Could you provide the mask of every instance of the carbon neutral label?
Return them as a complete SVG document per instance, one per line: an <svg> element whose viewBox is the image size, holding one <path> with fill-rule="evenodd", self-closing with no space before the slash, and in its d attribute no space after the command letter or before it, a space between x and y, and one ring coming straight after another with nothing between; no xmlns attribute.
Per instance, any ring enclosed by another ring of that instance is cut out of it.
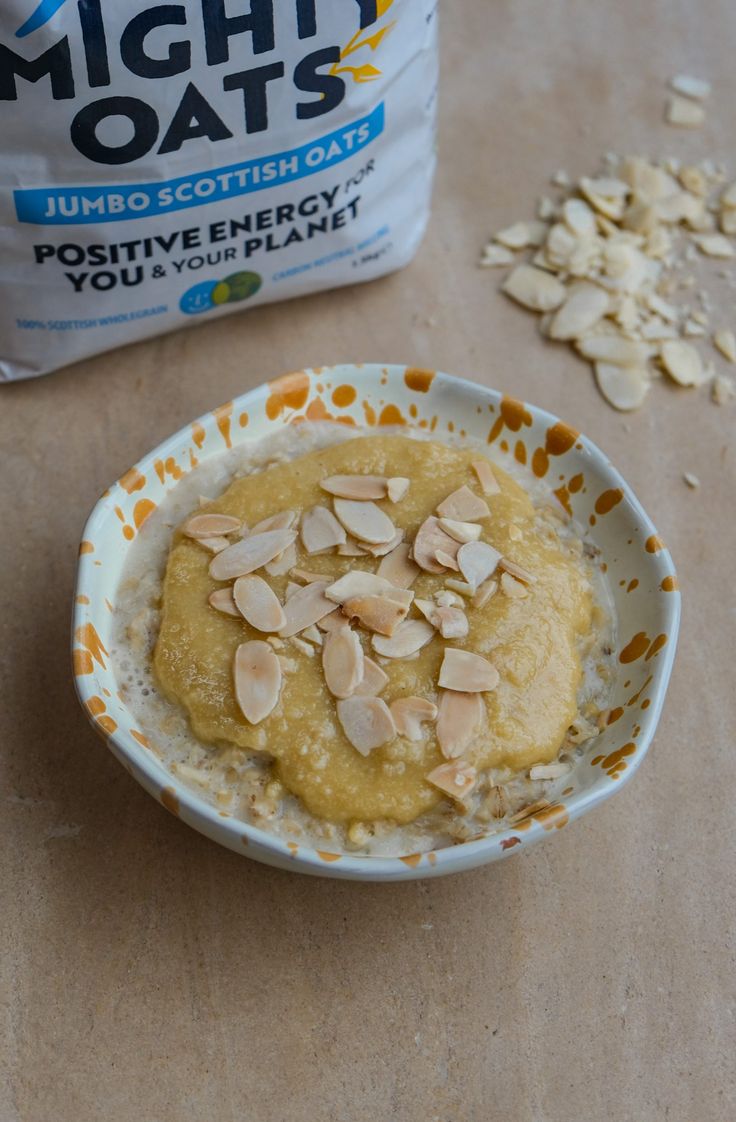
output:
<svg viewBox="0 0 736 1122"><path fill-rule="evenodd" d="M0 378L11 379L43 373L84 356L198 320L315 290L369 279L401 266L412 257L426 225L433 168L436 85L436 16L434 0L188 0L181 4L55 0L7 0L0 13L0 127L4 157L0 170Z"/></svg>

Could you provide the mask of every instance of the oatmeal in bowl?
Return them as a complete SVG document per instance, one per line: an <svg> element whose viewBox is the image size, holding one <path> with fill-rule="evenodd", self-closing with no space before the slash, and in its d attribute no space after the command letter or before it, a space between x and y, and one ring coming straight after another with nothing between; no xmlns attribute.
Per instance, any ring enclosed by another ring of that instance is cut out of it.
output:
<svg viewBox="0 0 736 1122"><path fill-rule="evenodd" d="M97 581L110 587L103 657L115 689L87 696L88 674L77 674L79 692L97 726L164 804L217 840L271 863L313 872L378 879L432 874L482 863L555 829L602 796L601 774L610 786L635 765L637 748L610 750L626 647L608 555L595 531L627 498L592 496L594 511L583 523L570 501L595 486L592 464L552 487L543 463L579 467L590 452L574 431L542 414L546 443L534 449L534 418L528 407L446 376L379 366L293 374L218 411L201 421L179 437L179 457L164 448L119 483L131 500L125 555L114 574ZM650 657L668 668L674 641L673 630ZM95 547L81 557L79 617L85 614L84 576ZM669 560L639 541L651 569ZM78 664L92 634L77 626ZM505 438L523 427L531 430L527 444ZM159 485L155 499L144 494L151 472ZM187 471L181 470L183 435L191 455ZM130 726L124 733L112 710L123 711ZM678 598L660 589L663 609ZM648 637L644 663L657 636Z"/></svg>

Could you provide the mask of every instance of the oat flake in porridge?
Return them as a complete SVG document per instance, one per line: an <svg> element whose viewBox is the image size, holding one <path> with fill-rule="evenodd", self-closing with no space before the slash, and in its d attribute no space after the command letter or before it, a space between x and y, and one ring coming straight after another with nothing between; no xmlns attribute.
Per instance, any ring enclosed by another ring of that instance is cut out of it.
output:
<svg viewBox="0 0 736 1122"><path fill-rule="evenodd" d="M251 446L235 450L195 468L146 522L130 554L117 599L115 663L125 699L165 764L183 782L220 809L284 838L331 849L386 855L425 851L500 829L532 803L552 799L565 785L580 746L596 734L609 694L613 640L610 598L593 549L543 486L520 468L500 469L478 445L441 443L381 429L368 435L331 424L305 424Z"/></svg>

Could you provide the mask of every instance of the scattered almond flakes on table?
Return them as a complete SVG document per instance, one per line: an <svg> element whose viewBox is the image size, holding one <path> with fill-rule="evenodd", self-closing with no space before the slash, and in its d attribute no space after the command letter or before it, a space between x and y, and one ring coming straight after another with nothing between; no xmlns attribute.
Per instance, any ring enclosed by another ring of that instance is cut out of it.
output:
<svg viewBox="0 0 736 1122"><path fill-rule="evenodd" d="M514 266L501 283L501 290L516 303L539 314L542 333L549 341L566 342L591 363L599 390L608 403L622 412L640 408L656 380L665 375L679 386L693 388L709 382L711 400L720 405L731 400L731 385L700 352L694 341L709 336L711 298L688 271L698 257L730 260L736 253L730 235L736 234L736 181L728 185L724 172L709 159L690 166L672 158L658 163L639 157L606 154L604 173L572 183L567 174L555 173L551 181L562 189L563 197L556 203L544 196L537 209L538 219L506 227L484 248L481 266L499 268L512 256ZM682 75L671 82L681 99L697 109L710 90L706 83ZM736 362L736 340L730 328L720 326L712 335L713 355ZM736 278L722 268L717 276L733 286Z"/></svg>

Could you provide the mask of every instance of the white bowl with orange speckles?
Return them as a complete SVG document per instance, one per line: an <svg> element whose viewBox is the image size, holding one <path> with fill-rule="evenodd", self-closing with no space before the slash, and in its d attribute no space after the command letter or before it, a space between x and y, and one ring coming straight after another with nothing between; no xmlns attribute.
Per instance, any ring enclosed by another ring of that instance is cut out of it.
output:
<svg viewBox="0 0 736 1122"><path fill-rule="evenodd" d="M671 558L635 496L604 454L584 437L548 413L472 383L445 374L370 363L301 371L250 391L185 427L140 461L104 494L89 517L80 551L73 629L73 663L78 696L96 730L105 738L114 755L152 796L187 824L234 851L279 868L311 874L359 880L390 881L430 877L466 870L500 859L554 833L617 791L635 772L651 743L663 704L675 650L681 601ZM577 764L559 803L511 829L425 854L386 858L330 854L285 841L212 807L165 769L136 728L136 721L121 699L107 652L111 646L112 606L130 542L150 511L191 467L233 446L250 443L304 417L368 424L402 422L436 431L438 438L447 430L492 443L498 455L528 462L538 476L553 479L551 486L602 551L615 601L619 637L618 672L612 703L612 721Z"/></svg>

